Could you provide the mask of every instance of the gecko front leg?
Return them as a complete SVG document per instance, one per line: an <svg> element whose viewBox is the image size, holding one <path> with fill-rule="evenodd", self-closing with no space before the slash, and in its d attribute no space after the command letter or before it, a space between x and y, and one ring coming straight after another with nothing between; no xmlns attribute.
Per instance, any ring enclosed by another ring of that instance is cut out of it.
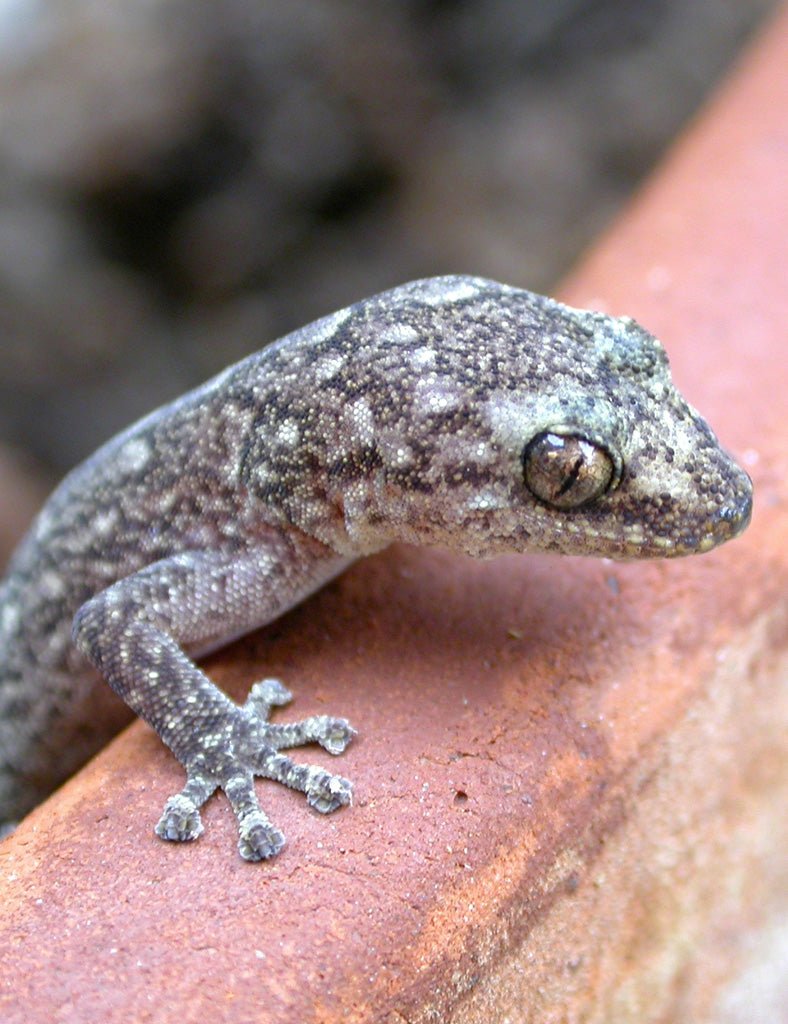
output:
<svg viewBox="0 0 788 1024"><path fill-rule="evenodd" d="M280 750L316 741L331 754L341 754L355 733L345 719L318 715L287 726L269 723L270 708L288 703L291 695L276 679L256 683L243 707L234 703L212 683L184 651L205 651L276 618L348 564L315 541L274 531L257 546L224 551L187 551L150 565L97 594L80 608L73 623L74 643L103 674L117 694L155 729L186 769L187 781L182 791L168 800L155 832L164 839L182 841L198 838L202 831L199 809L218 787L226 793L239 823L239 851L246 860L269 859L281 850L285 838L260 809L254 789L254 776L271 778L305 794L310 805L325 814L351 802L351 783L316 766L296 764Z"/></svg>

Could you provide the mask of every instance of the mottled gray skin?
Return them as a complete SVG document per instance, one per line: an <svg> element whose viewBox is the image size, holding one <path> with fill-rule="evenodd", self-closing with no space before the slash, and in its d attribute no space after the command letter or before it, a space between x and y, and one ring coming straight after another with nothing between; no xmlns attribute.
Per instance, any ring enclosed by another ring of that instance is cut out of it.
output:
<svg viewBox="0 0 788 1024"><path fill-rule="evenodd" d="M346 720L319 716L287 727L268 723L268 712L291 696L276 680L256 684L243 708L226 698L190 659L279 616L356 559L398 540L447 547L479 557L536 550L624 558L680 555L707 550L739 533L749 521L751 482L719 447L709 427L674 389L661 345L633 320L574 310L544 297L477 278L443 277L408 284L355 305L295 332L134 425L73 471L53 494L15 555L0 591L0 818L18 816L88 756L124 719L101 678L152 726L187 769L187 786L168 803L156 830L163 838L185 840L201 833L199 807L217 787L225 791L238 815L241 854L255 860L275 855L285 840L257 806L252 777L263 775L305 792L311 805L327 812L350 802L350 783L319 768L295 764L279 750L313 741L339 754L354 734ZM553 504L527 474L541 438L581 438L566 466L545 461L548 474L558 474ZM575 488L587 481L602 492L578 501Z"/></svg>

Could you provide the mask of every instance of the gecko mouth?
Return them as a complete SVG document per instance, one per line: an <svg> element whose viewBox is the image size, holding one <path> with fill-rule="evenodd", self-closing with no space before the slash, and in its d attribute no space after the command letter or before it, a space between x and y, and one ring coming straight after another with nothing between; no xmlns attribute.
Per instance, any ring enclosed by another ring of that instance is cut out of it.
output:
<svg viewBox="0 0 788 1024"><path fill-rule="evenodd" d="M649 536L638 526L629 529L623 541L621 553L612 557L627 559L656 557L669 558L707 552L744 532L750 521L752 512L752 489L749 477L743 474L746 480L736 494L733 501L720 506L704 517L689 518L684 529L676 533Z"/></svg>

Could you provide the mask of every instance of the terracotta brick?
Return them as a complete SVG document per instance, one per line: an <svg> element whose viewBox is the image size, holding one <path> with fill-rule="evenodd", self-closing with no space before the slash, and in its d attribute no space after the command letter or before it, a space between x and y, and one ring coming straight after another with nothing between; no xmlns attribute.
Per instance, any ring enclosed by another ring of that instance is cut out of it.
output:
<svg viewBox="0 0 788 1024"><path fill-rule="evenodd" d="M700 559L630 565L530 556L480 564L438 552L396 548L358 565L284 620L210 659L208 669L236 697L261 675L278 674L295 690L298 715L331 709L347 714L360 730L359 740L336 765L356 783L356 806L326 819L307 811L300 796L263 784L265 806L289 838L276 862L251 866L237 858L232 814L220 798L205 809L206 835L193 846L164 845L151 834L163 800L182 783L179 768L146 727L137 723L25 822L0 850L0 1021L16 1022L387 1022L683 1022L788 1021L786 981L777 968L788 887L786 677L788 526L785 514L788 370L785 355L785 183L788 178L788 12L782 14L623 217L566 284L564 299L634 314L664 338L681 386L750 469L757 485L755 518L745 537Z"/></svg>

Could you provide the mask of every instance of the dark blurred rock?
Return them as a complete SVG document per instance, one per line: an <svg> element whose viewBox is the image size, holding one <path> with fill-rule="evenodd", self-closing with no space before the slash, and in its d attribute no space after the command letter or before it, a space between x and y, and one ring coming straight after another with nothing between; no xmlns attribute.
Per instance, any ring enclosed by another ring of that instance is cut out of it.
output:
<svg viewBox="0 0 788 1024"><path fill-rule="evenodd" d="M544 290L606 220L699 101L770 1L580 0L505 2L501 0L283 0L261 4L252 0L148 0L144 3L79 0L10 1L0 7L0 432L60 472L133 417L282 333L334 307L411 277L448 271L478 272Z"/></svg>

